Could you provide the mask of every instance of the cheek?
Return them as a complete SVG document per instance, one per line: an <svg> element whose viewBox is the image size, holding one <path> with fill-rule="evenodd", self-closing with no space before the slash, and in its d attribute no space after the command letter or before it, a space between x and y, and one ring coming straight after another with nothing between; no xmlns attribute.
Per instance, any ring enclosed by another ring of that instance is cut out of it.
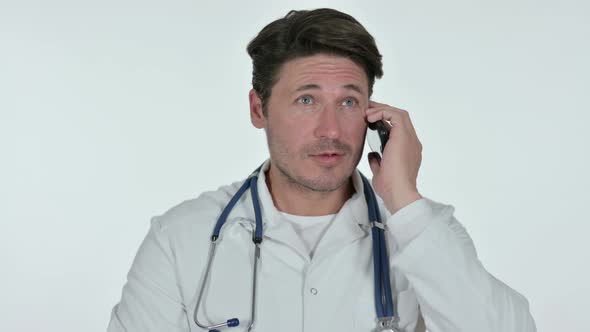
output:
<svg viewBox="0 0 590 332"><path fill-rule="evenodd" d="M345 130L346 135L348 136L349 140L356 142L358 141L357 145L358 144L362 144L362 140L364 136L366 128L366 125L363 118L363 120L361 121L355 121L348 124Z"/></svg>
<svg viewBox="0 0 590 332"><path fill-rule="evenodd" d="M288 119L275 119L278 121L272 121L267 128L267 134L273 145L278 148L289 153L296 153L302 146L306 144L305 137L311 137L308 132L308 127L300 122L289 121Z"/></svg>

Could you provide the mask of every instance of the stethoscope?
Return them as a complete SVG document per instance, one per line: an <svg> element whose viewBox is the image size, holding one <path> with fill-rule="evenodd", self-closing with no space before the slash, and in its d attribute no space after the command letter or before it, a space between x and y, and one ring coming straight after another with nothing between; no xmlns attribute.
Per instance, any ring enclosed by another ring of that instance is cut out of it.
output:
<svg viewBox="0 0 590 332"><path fill-rule="evenodd" d="M394 308L390 281L389 262L384 232L385 226L382 222L376 197L367 179L361 174L364 190L364 194L368 209L368 214L371 228L373 243L374 289L374 299L378 322L376 331L389 332L398 332L397 326L397 316L394 316ZM255 228L252 239L255 248L252 291L250 324L247 331L251 331L254 327L255 319L257 279L257 269L260 259L260 248L263 238L263 230L261 212L257 187L258 174L262 166L256 169L245 181L229 202L220 215L213 231L205 273L201 284L193 317L196 325L211 332L219 332L218 328L233 327L238 326L240 321L236 318L232 318L222 323L211 325L206 325L198 321L197 313L201 303L203 293L208 281L211 267L220 232L231 211L245 192L250 188L255 216Z"/></svg>

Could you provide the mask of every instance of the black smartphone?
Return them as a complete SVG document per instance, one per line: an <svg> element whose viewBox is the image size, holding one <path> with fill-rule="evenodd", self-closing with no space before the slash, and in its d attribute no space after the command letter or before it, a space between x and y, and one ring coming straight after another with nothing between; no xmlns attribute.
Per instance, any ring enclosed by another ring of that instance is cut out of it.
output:
<svg viewBox="0 0 590 332"><path fill-rule="evenodd" d="M387 122L381 120L372 123L368 123L368 128L376 132L379 139L379 146L378 151L375 151L377 147L373 146L371 142L372 140L368 137L369 145L374 152L380 152L381 156L382 156L385 146L389 138L389 131L391 127Z"/></svg>

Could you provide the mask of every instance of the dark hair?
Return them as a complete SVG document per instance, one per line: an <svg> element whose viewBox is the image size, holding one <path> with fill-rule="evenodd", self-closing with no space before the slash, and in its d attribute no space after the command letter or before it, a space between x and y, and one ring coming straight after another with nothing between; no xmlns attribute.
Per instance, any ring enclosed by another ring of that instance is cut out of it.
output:
<svg viewBox="0 0 590 332"><path fill-rule="evenodd" d="M247 49L253 63L253 71L252 84L262 101L263 110L266 115L266 105L271 93L272 88L278 79L277 75L284 63L295 58L309 56L321 53L344 56L362 67L367 75L369 86L369 97L372 93L375 78L381 78L383 74L381 56L378 50L374 39L358 21L351 16L333 9L324 8L313 10L292 10L283 18L276 20L265 26L253 40L248 44Z"/></svg>

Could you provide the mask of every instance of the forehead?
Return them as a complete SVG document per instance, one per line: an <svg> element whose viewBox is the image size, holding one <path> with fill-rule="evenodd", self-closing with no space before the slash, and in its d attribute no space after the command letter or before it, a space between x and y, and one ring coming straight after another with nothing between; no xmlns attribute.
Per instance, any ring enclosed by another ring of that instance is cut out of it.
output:
<svg viewBox="0 0 590 332"><path fill-rule="evenodd" d="M363 68L348 58L340 56L321 54L316 55L296 58L285 63L282 67L278 74L278 79L274 87L280 89L295 90L299 87L304 85L313 84L318 85L322 88L334 88L341 87L352 84L359 86L364 94L368 94L368 81L367 76Z"/></svg>

